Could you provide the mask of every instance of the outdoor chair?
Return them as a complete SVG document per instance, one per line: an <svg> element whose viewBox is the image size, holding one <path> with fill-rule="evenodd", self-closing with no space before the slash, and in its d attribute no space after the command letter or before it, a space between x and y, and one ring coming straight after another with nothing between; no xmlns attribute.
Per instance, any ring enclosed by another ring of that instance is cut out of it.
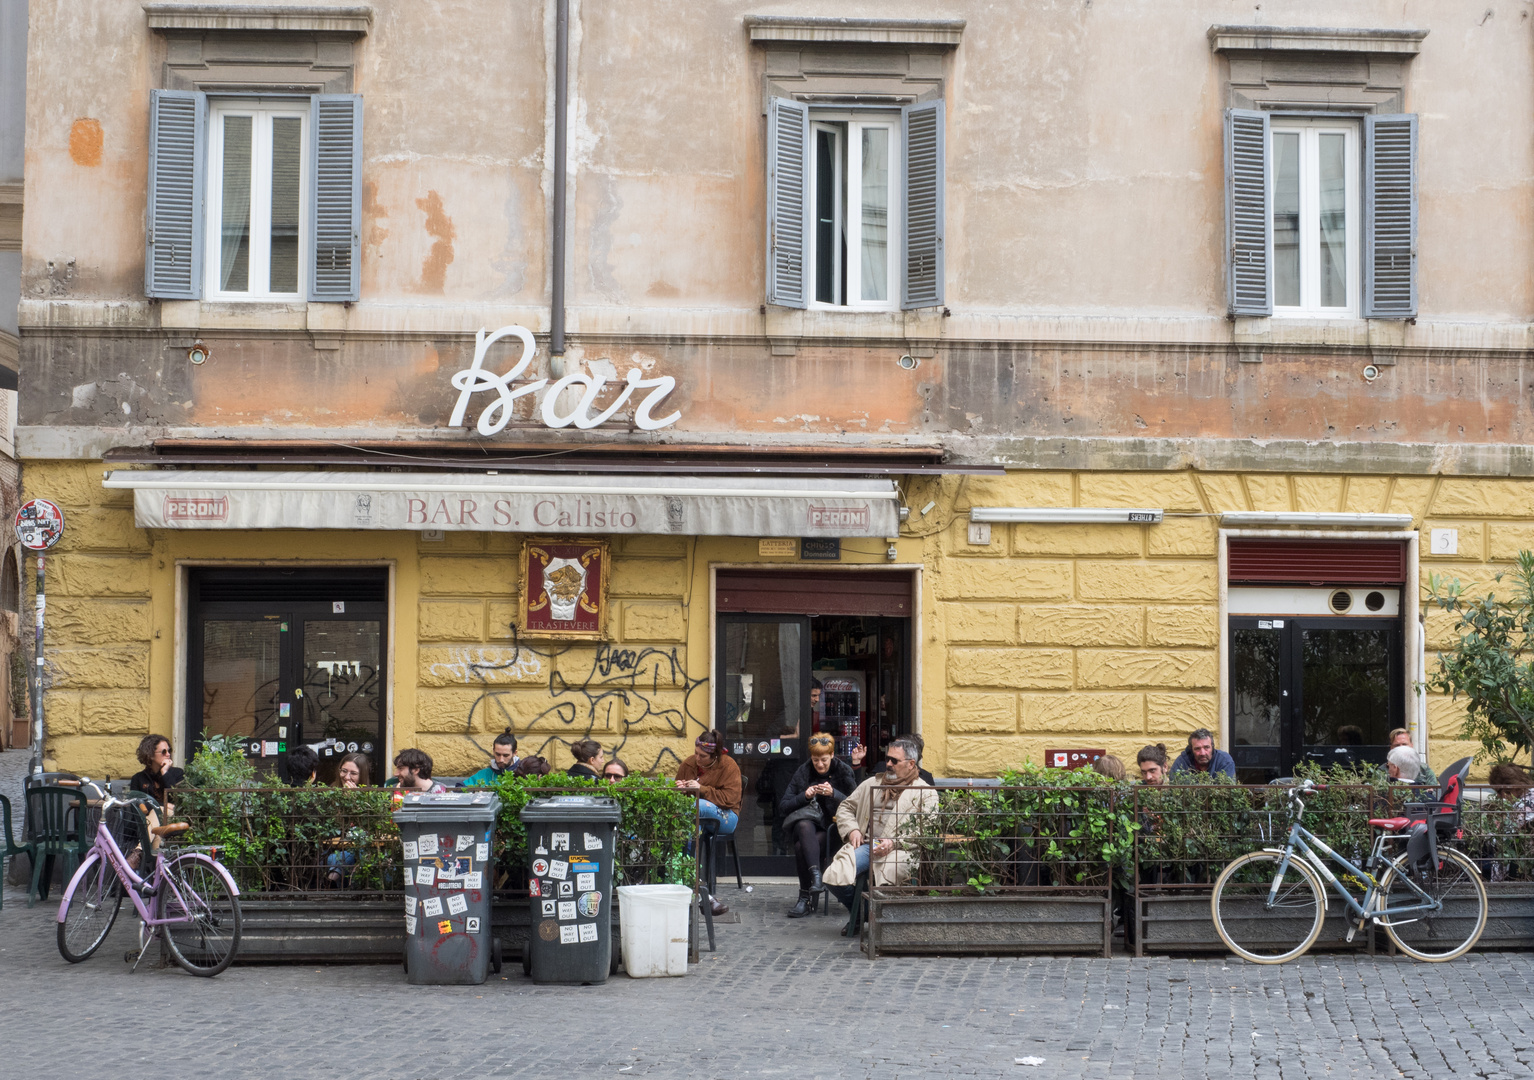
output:
<svg viewBox="0 0 1534 1080"><path fill-rule="evenodd" d="M91 840L86 836L88 823L86 794L79 790L44 785L31 787L26 792L26 824L31 837L25 846L33 864L27 906L32 908L38 898L47 899L50 890L55 860L61 858L65 861L65 881L69 878L89 851ZM7 825L7 851L11 844Z"/></svg>
<svg viewBox="0 0 1534 1080"><path fill-rule="evenodd" d="M29 844L17 844L14 838L12 823L12 808L9 799L5 795L0 795L0 818L3 818L3 835L0 839L4 845L0 852L0 909L3 909L5 871L8 860L17 855L25 854L32 855L33 847Z"/></svg>

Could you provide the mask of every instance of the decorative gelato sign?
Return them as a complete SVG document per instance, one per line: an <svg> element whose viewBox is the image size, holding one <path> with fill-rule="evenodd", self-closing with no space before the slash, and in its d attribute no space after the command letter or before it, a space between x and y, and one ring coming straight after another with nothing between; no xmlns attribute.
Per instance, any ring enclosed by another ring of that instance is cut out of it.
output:
<svg viewBox="0 0 1534 1080"><path fill-rule="evenodd" d="M675 378L666 375L647 380L639 368L630 369L622 389L608 406L593 415L592 409L607 384L606 375L568 374L551 384L544 378L513 385L526 372L536 350L533 336L527 329L513 324L488 333L482 329L477 332L474 358L470 367L453 374L451 382L460 393L448 427L464 428L471 401L477 393L492 392L496 395L481 411L475 428L481 436L491 436L505 429L511 419L515 399L544 391L541 405L534 413L546 427L558 429L573 425L582 430L598 427L616 414L639 391L648 390L634 405L633 422L641 430L658 430L674 424L680 417L680 410L658 419L652 412L675 388ZM506 337L515 337L522 342L522 355L510 369L499 375L484 368L488 347ZM573 405L568 404L569 391L580 386L581 394Z"/></svg>
<svg viewBox="0 0 1534 1080"><path fill-rule="evenodd" d="M521 626L524 633L540 637L563 638L600 638L602 634L607 580L607 547L605 543L567 543L539 541L524 544Z"/></svg>

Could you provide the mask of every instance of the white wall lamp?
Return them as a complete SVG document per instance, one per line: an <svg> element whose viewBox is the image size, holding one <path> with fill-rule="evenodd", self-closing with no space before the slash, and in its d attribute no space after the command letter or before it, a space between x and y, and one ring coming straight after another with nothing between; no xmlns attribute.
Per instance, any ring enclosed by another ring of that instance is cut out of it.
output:
<svg viewBox="0 0 1534 1080"><path fill-rule="evenodd" d="M1359 513L1250 512L1225 512L1220 515L1221 526L1239 528L1279 526L1301 526L1313 528L1409 528L1414 521L1411 514Z"/></svg>
<svg viewBox="0 0 1534 1080"><path fill-rule="evenodd" d="M1091 508L972 507L969 513L969 521L977 523L1080 524L1160 524L1165 512L1159 508Z"/></svg>

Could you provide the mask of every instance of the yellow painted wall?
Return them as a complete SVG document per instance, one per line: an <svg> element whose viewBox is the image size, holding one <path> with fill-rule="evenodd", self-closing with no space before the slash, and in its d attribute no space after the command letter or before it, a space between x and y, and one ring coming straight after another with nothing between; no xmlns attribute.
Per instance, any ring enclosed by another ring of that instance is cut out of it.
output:
<svg viewBox="0 0 1534 1080"><path fill-rule="evenodd" d="M23 490L59 502L68 517L65 538L48 560L49 761L90 774L133 772L135 742L148 730L174 735L177 561L389 563L395 568L391 748L421 745L447 776L480 767L494 735L510 724L524 747L568 765L567 743L590 734L639 769L669 771L710 719L710 566L796 561L758 557L755 539L614 537L607 644L514 641L520 536L450 533L442 542L425 542L414 533L146 531L133 527L130 494L104 490L96 463L27 462ZM1520 547L1534 546L1534 481L1184 473L1028 472L912 483L909 504L938 503L931 516L915 514L898 546L897 564L923 566L919 699L930 768L943 775L984 775L1040 756L1048 745L1101 745L1129 761L1145 742L1165 741L1174 751L1189 729L1217 721L1217 518L1224 509L1411 512L1418 527L1457 527L1460 554L1434 558L1422 543L1422 573L1449 572L1482 589ZM1168 514L1160 526L996 526L989 546L968 545L965 520L970 506L1161 506ZM1439 767L1470 749L1455 741L1460 720L1452 704L1434 697L1429 705L1432 764ZM881 541L846 541L844 563L888 564ZM1446 641L1447 618L1428 615L1428 648Z"/></svg>

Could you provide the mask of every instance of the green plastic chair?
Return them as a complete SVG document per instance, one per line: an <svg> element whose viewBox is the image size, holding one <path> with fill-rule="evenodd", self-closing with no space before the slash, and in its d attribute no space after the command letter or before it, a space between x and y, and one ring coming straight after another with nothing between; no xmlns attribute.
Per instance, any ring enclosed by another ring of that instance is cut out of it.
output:
<svg viewBox="0 0 1534 1080"><path fill-rule="evenodd" d="M32 845L20 845L15 842L12 825L12 808L9 800L5 795L0 795L0 818L3 818L3 834L0 838L3 843L3 849L0 849L0 909L3 909L5 872L7 861L17 855L32 853Z"/></svg>
<svg viewBox="0 0 1534 1080"><path fill-rule="evenodd" d="M31 849L32 874L27 903L28 908L34 906L38 898L48 898L55 859L65 859L65 878L70 877L89 851L92 841L86 837L88 821L86 796L81 790L42 785L26 790L27 824L32 837L26 846Z"/></svg>

